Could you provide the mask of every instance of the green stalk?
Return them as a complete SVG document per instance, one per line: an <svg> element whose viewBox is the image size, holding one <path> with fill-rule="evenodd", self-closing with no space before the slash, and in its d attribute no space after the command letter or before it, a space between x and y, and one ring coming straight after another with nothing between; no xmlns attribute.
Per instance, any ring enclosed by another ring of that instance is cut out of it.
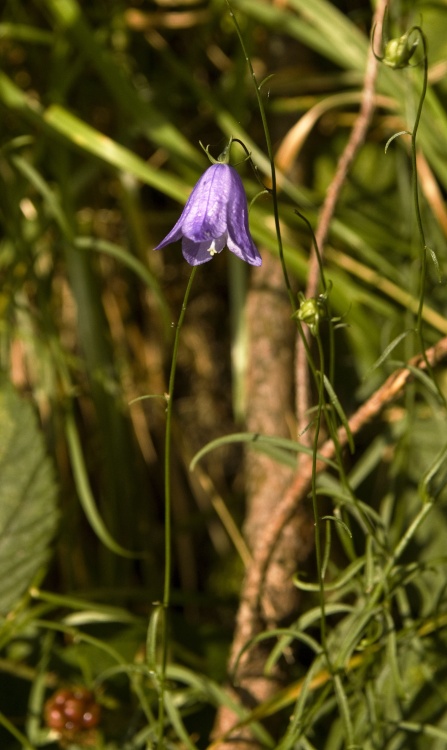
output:
<svg viewBox="0 0 447 750"><path fill-rule="evenodd" d="M420 292L419 303L417 313L417 330L420 342L420 345L428 372L433 376L432 369L426 358L422 327L422 313L424 304L425 288L427 273L427 248L420 209L416 143L416 139L426 94L428 81L428 64L425 35L420 27L415 27L415 31L419 33L423 48L423 81L422 88L415 120L411 137L411 155L413 175L413 197L418 230L422 247Z"/></svg>
<svg viewBox="0 0 447 750"><path fill-rule="evenodd" d="M318 404L313 441L311 493L315 527L315 547L317 568L319 587L319 594L321 613L321 643L330 669L329 655L327 649L325 610L325 598L320 530L320 524L316 484L317 480L317 457L321 424L321 418L324 408L325 403L324 382L324 353L320 335L317 331L316 339L318 348L320 369L318 375Z"/></svg>
<svg viewBox="0 0 447 750"><path fill-rule="evenodd" d="M36 750L35 745L31 743L25 735L17 729L13 723L0 711L0 726L3 726L17 741L21 743L22 750Z"/></svg>
<svg viewBox="0 0 447 750"><path fill-rule="evenodd" d="M193 266L185 293L179 318L176 326L168 388L166 415L165 442L164 474L165 488L165 556L161 638L162 648L162 657L160 677L159 712L158 718L159 726L158 749L163 750L164 744L164 721L165 711L164 702L168 647L167 616L170 603L172 568L171 550L172 546L171 517L171 445L173 400L180 334L184 319L188 300L197 268Z"/></svg>
<svg viewBox="0 0 447 750"><path fill-rule="evenodd" d="M411 134L411 157L413 176L413 198L417 225L422 249L421 268L420 291L416 322L416 331L418 336L421 353L425 363L427 371L430 375L436 387L439 396L444 405L446 405L446 400L434 376L433 369L428 360L425 350L426 349L423 336L423 310L425 298L425 289L427 277L427 252L430 250L426 243L425 234L422 221L419 197L419 185L417 165L417 157L416 142L419 125L426 96L428 84L428 69L427 46L425 36L420 26L414 26L412 30L419 34L423 49L423 77L422 88L412 133Z"/></svg>
<svg viewBox="0 0 447 750"><path fill-rule="evenodd" d="M260 86L257 81L252 64L245 45L240 27L230 4L229 0L226 0L230 15L234 24L244 56L254 84L256 96L264 131L268 156L270 164L272 188L268 190L272 197L274 216L275 228L278 244L278 251L287 290L293 312L297 311L294 296L291 286L285 261L283 247L279 216L279 210L277 192L276 170L272 144L265 109L260 92Z"/></svg>

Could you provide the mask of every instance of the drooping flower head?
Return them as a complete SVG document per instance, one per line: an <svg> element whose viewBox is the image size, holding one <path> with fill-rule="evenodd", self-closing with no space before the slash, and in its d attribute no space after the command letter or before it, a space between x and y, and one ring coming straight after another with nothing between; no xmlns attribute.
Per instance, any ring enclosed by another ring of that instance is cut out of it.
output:
<svg viewBox="0 0 447 750"><path fill-rule="evenodd" d="M189 264L195 266L209 261L226 246L241 259L255 266L261 265L262 261L259 253L251 237L248 224L248 209L247 200L242 181L237 171L227 163L219 161L210 166L196 183L179 219L171 231L154 249L158 250L169 244L181 239L183 256ZM222 157L226 159L227 149Z"/></svg>

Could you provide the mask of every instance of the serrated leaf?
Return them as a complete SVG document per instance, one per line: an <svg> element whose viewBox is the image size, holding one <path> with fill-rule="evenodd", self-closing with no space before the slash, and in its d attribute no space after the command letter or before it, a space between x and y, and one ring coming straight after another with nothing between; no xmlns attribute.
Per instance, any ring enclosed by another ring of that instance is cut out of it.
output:
<svg viewBox="0 0 447 750"><path fill-rule="evenodd" d="M9 383L0 381L0 592L0 614L7 614L35 579L36 574L48 559L49 549L57 524L56 487L52 465L46 453L44 442L31 405L21 398Z"/></svg>

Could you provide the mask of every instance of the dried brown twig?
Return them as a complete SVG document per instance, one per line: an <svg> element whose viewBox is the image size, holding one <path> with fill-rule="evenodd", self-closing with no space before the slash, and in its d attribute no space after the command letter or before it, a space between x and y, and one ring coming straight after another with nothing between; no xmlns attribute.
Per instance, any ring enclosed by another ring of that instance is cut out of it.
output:
<svg viewBox="0 0 447 750"><path fill-rule="evenodd" d="M247 573L246 589L253 596L250 605L258 609L262 594L262 583L277 539L282 529L286 525L309 490L312 477L312 457L306 455L300 463L299 471L297 471L275 513L264 533L263 542ZM426 360L422 354L418 354L410 360L407 366L398 370L388 377L384 384L353 414L349 421L349 427L352 435L356 435L365 425L380 414L403 390L409 379L413 377L413 368L426 369L426 361L433 367L447 357L447 337L444 337L434 346L426 351ZM324 443L319 452L324 459L333 459L335 454L335 445L331 439ZM341 426L338 432L339 443L342 448L347 444L348 438L345 428ZM323 460L317 462L316 471L320 472L327 466Z"/></svg>
<svg viewBox="0 0 447 750"><path fill-rule="evenodd" d="M299 471L295 473L281 501L277 504L275 512L263 530L262 537L254 552L253 559L246 573L238 616L239 628L236 632L233 644L233 654L237 645L241 650L259 632L259 628L266 576L277 543L283 531L297 513L310 489L312 478L312 458L306 455L300 463ZM447 357L447 337L443 337L437 344L426 351L426 358L421 353L412 358L406 366L395 371L384 383L352 416L349 421L349 427L352 435L356 435L364 426L375 418L402 393L409 380L413 378L414 367L425 371L428 362L430 366L434 367ZM232 736L230 747L240 750L257 746L253 740L247 741L247 727L243 728L244 736L239 738L233 736L231 732L231 723L220 727L225 738L220 744L218 735L211 746L225 748L228 737ZM320 453L324 459L332 459L335 454L335 446L333 440L328 440L321 448ZM348 438L345 428L341 427L338 432L338 438L341 448L347 444ZM317 472L321 472L326 466L325 461L319 460L316 467ZM236 720L232 723L236 726Z"/></svg>

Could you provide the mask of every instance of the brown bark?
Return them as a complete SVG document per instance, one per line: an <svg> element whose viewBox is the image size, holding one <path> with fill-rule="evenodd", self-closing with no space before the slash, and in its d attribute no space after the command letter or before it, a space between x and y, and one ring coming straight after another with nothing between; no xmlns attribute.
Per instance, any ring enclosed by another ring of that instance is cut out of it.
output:
<svg viewBox="0 0 447 750"><path fill-rule="evenodd" d="M290 304L284 288L284 282L279 261L267 255L263 260L263 265L253 277L253 285L248 298L247 313L250 343L248 370L248 386L247 429L251 432L279 436L290 437L290 427L293 422L293 352L294 326L291 320ZM255 592L248 590L249 577L243 587L229 663L233 694L244 706L251 707L264 700L283 685L283 676L280 666L269 676L264 675L265 660L272 644L256 644L249 648L238 658L241 651L253 637L269 628L290 620L297 611L298 593L291 580L299 559L307 556L313 537L312 525L307 517L299 513L281 532L268 569L261 596L253 607ZM262 454L250 451L246 457L247 480L247 512L244 531L254 559L260 555L264 542L265 532L294 474L293 470ZM256 745L249 731L244 729L230 742L218 745L223 748L253 749ZM222 735L236 720L234 713L222 706L216 719L215 734Z"/></svg>

